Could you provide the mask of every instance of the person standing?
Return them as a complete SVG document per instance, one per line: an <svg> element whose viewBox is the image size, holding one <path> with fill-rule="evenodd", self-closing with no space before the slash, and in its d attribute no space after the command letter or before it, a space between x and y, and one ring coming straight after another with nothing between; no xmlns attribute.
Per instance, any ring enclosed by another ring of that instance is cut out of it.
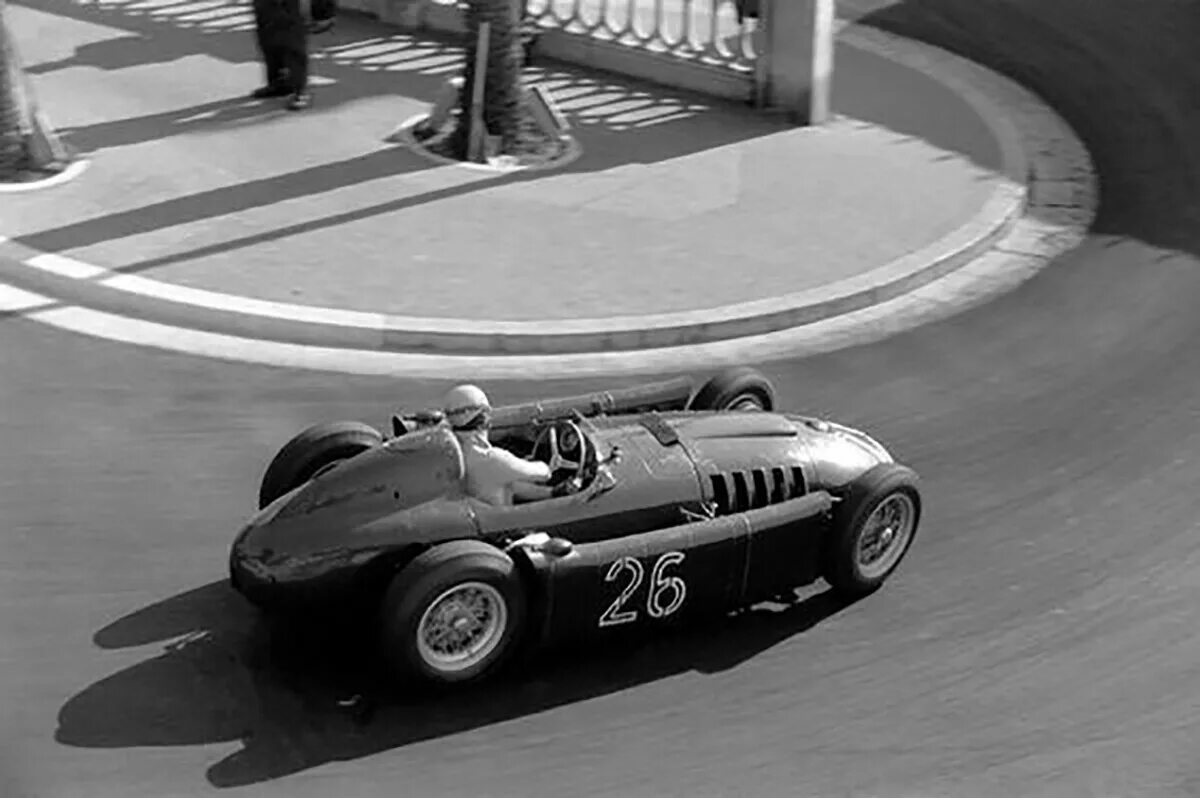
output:
<svg viewBox="0 0 1200 798"><path fill-rule="evenodd" d="M308 58L307 25L300 0L253 0L257 40L266 71L266 84L253 92L252 97L259 99L288 96L288 110L301 110L311 105L311 94L308 83Z"/></svg>

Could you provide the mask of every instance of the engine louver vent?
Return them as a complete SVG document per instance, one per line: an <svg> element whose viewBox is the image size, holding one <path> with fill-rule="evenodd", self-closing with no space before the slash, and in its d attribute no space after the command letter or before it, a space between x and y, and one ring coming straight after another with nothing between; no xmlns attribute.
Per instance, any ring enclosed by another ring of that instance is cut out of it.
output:
<svg viewBox="0 0 1200 798"><path fill-rule="evenodd" d="M772 468L772 492L771 503L780 503L788 498L789 491L784 469L779 467Z"/></svg>
<svg viewBox="0 0 1200 798"><path fill-rule="evenodd" d="M711 477L713 492L713 498L719 515L724 515L731 512L730 497L725 474L716 474Z"/></svg>
<svg viewBox="0 0 1200 798"><path fill-rule="evenodd" d="M727 472L710 475L713 497L718 514L723 515L767 506L803 496L807 491L802 469L798 467L773 467L769 472L765 469Z"/></svg>
<svg viewBox="0 0 1200 798"><path fill-rule="evenodd" d="M765 507L769 504L770 498L768 491L766 477L766 472L762 469L753 469L752 476L754 489L751 504L753 508Z"/></svg>
<svg viewBox="0 0 1200 798"><path fill-rule="evenodd" d="M737 471L732 474L735 490L735 511L742 511L749 508L750 504L750 500L748 487L745 472Z"/></svg>

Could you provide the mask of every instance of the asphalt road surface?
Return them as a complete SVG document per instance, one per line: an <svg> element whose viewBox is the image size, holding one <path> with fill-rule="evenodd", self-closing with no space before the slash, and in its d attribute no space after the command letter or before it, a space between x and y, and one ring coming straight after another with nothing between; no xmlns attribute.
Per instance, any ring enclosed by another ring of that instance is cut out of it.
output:
<svg viewBox="0 0 1200 798"><path fill-rule="evenodd" d="M235 786L254 796L645 796L1200 796L1200 490L1200 319L1194 310L1200 287L1200 9L1185 0L1066 0L926 0L920 3L846 3L890 28L959 48L1037 87L1087 140L1103 178L1103 206L1091 240L1013 294L962 316L872 346L766 368L791 405L868 428L924 473L929 506L923 532L895 581L869 600L838 609L819 593L789 609L753 616L706 634L665 639L639 651L560 661L494 688L444 700L386 701L361 714L338 703L374 684L362 654L313 641L284 645L222 583L229 536L251 508L260 471L277 446L305 424L343 416L381 423L395 406L432 402L444 384L356 379L197 360L72 336L17 318L0 320L0 513L5 541L0 566L0 795L19 797L189 796ZM500 402L592 386L551 384L489 385Z"/></svg>

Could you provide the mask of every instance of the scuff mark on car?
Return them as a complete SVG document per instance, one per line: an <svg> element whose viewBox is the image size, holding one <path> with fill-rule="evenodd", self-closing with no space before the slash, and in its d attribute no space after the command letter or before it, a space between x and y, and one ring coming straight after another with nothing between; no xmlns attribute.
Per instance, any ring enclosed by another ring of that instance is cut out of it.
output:
<svg viewBox="0 0 1200 798"><path fill-rule="evenodd" d="M346 491L342 493L327 495L320 498L315 498L306 495L284 508L279 514L279 518L284 519L302 515L309 515L336 505L346 503L357 497L375 495L388 491L389 487L385 484L378 484L366 489Z"/></svg>
<svg viewBox="0 0 1200 798"><path fill-rule="evenodd" d="M269 564L261 563L256 570L253 566L247 570L267 571L272 582L283 582L310 579L332 571L363 565L379 555L384 550L380 548L363 549L348 547L338 547L308 554L279 557Z"/></svg>

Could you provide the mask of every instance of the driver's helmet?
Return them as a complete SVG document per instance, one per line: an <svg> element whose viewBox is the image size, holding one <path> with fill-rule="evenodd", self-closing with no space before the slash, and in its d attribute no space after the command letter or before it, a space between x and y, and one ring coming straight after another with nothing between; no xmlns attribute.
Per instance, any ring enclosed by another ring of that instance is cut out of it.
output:
<svg viewBox="0 0 1200 798"><path fill-rule="evenodd" d="M490 418L491 406L487 396L478 386L465 384L454 387L446 393L442 403L446 419L453 430L475 429L485 425Z"/></svg>

